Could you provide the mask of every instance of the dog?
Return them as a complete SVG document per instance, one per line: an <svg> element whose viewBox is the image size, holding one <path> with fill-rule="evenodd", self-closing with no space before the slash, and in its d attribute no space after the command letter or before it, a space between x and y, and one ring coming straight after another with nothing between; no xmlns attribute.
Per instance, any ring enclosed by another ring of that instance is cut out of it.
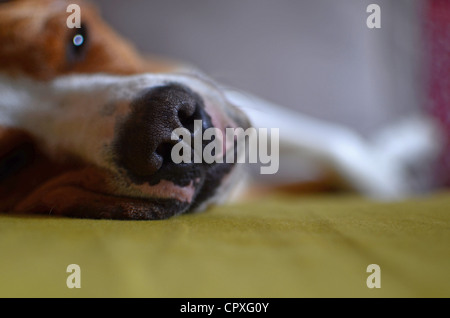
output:
<svg viewBox="0 0 450 318"><path fill-rule="evenodd" d="M0 211L17 214L41 214L85 218L149 220L164 219L187 212L202 211L212 204L219 204L233 198L246 166L234 163L174 163L170 156L172 147L179 141L172 138L173 129L186 128L195 136L193 125L196 120L202 120L201 133L211 127L223 132L228 128L280 127L280 149L289 149L284 156L309 158L323 170L330 171L351 188L370 196L385 198L400 197L410 193L410 181L404 172L412 157L417 164L437 149L434 126L426 117L415 117L391 130L389 136L407 135L414 137L398 142L399 138L381 138L379 144L370 144L349 129L307 117L245 93L220 85L192 66L155 57L143 56L106 24L92 5L81 1L49 0L12 0L0 4L0 193ZM80 28L67 28L67 8L70 3L77 3L82 9L82 24ZM74 39L81 36L83 43L76 43ZM221 140L226 151L230 145ZM294 165L292 173L295 179L297 172Z"/></svg>
<svg viewBox="0 0 450 318"><path fill-rule="evenodd" d="M175 142L171 140L171 130L193 124L194 120L203 120L203 129L214 127L223 130L227 127L248 127L249 123L243 113L229 103L212 81L175 63L163 62L142 57L128 43L109 28L89 4L78 2L82 9L82 27L72 29L66 27L68 1L36 1L20 0L2 3L0 9L1 68L0 87L2 99L0 108L1 142L1 210L16 213L39 213L77 217L124 219L164 219L187 211L203 209L212 202L218 202L217 193L223 198L239 174L235 164L173 164L167 149ZM82 34L85 42L80 46L73 44L73 37Z"/></svg>

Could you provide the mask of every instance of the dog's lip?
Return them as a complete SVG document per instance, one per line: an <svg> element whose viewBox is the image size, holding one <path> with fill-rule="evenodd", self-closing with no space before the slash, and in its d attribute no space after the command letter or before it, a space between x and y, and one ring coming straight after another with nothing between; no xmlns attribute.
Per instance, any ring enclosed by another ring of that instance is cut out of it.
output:
<svg viewBox="0 0 450 318"><path fill-rule="evenodd" d="M135 220L157 220L166 219L185 212L191 207L189 203L180 201L175 199L161 198L145 198L118 194L100 189L87 188L79 184L60 184L46 190L43 200L37 205L33 204L31 208L24 206L18 206L18 211L25 211L26 214L29 210L42 209L38 213L81 218ZM53 196L53 199L46 202L46 195Z"/></svg>
<svg viewBox="0 0 450 318"><path fill-rule="evenodd" d="M107 184L112 175L104 170L91 167L68 171L48 181L31 193L13 209L15 213L47 214L81 218L108 219L133 219L150 220L165 219L185 212L190 208L191 203L172 198L157 198L137 196L122 193Z"/></svg>
<svg viewBox="0 0 450 318"><path fill-rule="evenodd" d="M191 180L190 184L186 186L180 186L168 180L162 179L156 185L152 185L145 183L138 185L132 185L133 189L144 195L144 199L158 198L163 199L174 199L191 204L195 196L196 192L196 188L194 185L194 180ZM142 197L138 195L133 197ZM197 179L197 183L199 182Z"/></svg>

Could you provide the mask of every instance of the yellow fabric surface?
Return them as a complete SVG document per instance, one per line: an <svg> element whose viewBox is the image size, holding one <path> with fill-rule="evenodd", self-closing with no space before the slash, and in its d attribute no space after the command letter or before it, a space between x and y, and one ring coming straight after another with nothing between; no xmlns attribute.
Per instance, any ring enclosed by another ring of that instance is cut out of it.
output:
<svg viewBox="0 0 450 318"><path fill-rule="evenodd" d="M263 200L213 208L204 213L182 216L163 221L131 221L87 220L44 217L21 217L0 215L0 297L286 297L450 297L450 195L446 193L394 203L374 203L361 198L348 196L270 197ZM66 285L67 274L66 269L69 264L78 264L81 269L81 289L69 289ZM366 284L368 264L378 264L381 269L381 289L369 289Z"/></svg>

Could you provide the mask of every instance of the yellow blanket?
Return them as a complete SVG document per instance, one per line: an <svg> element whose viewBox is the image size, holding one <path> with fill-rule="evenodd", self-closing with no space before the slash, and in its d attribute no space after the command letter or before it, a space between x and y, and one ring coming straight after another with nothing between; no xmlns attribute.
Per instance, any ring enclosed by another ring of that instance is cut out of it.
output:
<svg viewBox="0 0 450 318"><path fill-rule="evenodd" d="M163 221L125 221L69 219L48 217L21 217L0 215L0 297L450 297L450 195L445 193L394 203L377 203L351 196L269 197L263 200L213 208L204 213L182 216ZM72 273L66 271L69 264L79 264L79 280L81 288L68 288L67 279ZM370 264L378 264L380 269L373 281L380 282L380 288L368 288L367 279L373 273L365 271Z"/></svg>

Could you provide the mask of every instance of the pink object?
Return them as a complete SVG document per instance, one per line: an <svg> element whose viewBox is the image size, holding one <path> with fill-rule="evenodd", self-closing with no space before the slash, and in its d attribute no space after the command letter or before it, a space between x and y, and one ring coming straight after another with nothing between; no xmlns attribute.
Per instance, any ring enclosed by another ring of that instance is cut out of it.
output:
<svg viewBox="0 0 450 318"><path fill-rule="evenodd" d="M450 184L450 0L428 0L426 4L425 20L425 48L427 55L427 71L429 80L427 90L428 101L426 108L433 116L437 118L445 134L445 142L443 151L439 159L437 171L437 177L439 185L448 187Z"/></svg>

